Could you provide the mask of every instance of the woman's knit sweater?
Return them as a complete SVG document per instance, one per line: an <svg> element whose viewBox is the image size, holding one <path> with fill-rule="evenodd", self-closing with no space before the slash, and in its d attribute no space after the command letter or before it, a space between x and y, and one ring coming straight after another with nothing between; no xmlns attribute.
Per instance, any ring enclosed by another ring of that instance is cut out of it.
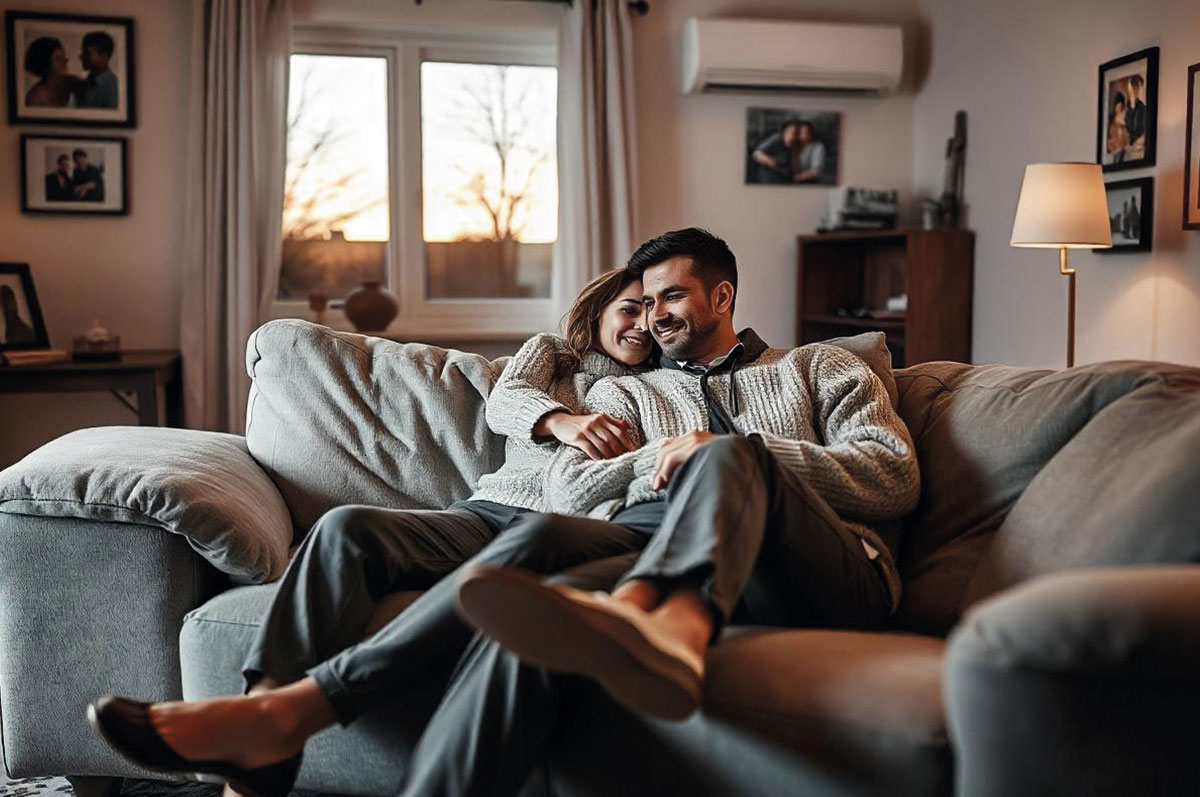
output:
<svg viewBox="0 0 1200 797"><path fill-rule="evenodd" d="M539 334L528 340L514 356L492 389L486 404L486 419L493 432L506 436L505 462L496 472L481 477L471 500L484 500L527 509L543 511L549 509L544 494L547 466L561 445L557 440L539 441L534 439L533 428L546 413L559 410L582 415L584 395L600 377L631 375L631 369L601 353L589 352L582 357L577 371L563 376L556 376L557 364L566 351L562 338L551 334Z"/></svg>
<svg viewBox="0 0 1200 797"><path fill-rule="evenodd" d="M732 419L739 433L759 436L778 461L785 476L807 484L830 505L870 550L876 551L886 574L895 609L901 586L894 561L899 543L899 518L915 508L919 495L919 475L914 446L908 431L890 403L882 382L861 359L843 349L823 344L811 344L793 350L767 349L753 361L739 364L733 376L713 376L708 383L710 394ZM586 396L585 411L608 414L629 421L642 448L613 459L593 461L569 446L560 449L547 473L546 496L552 511L609 519L624 507L663 497L651 487L658 448L664 439L708 427L707 405L697 375L683 371L660 369L640 375L598 380ZM737 402L731 401L730 389L737 392Z"/></svg>

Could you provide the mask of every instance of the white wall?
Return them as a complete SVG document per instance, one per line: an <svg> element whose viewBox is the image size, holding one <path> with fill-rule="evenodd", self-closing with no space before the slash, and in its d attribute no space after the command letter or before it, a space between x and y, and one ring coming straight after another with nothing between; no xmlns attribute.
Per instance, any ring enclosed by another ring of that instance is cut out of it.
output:
<svg viewBox="0 0 1200 797"><path fill-rule="evenodd" d="M756 107L841 111L840 184L900 189L902 205L911 202L913 98L908 89L885 99L728 94L681 95L679 87L680 32L687 17L745 17L904 24L906 28L906 84L917 44L915 2L879 0L819 0L815 2L706 0L651 0L651 14L635 21L639 163L639 234L644 238L681 226L705 226L728 241L738 260L740 280L736 319L739 326L752 326L773 346L790 346L796 344L796 235L813 233L827 206L827 186L749 186L744 184L745 108Z"/></svg>
<svg viewBox="0 0 1200 797"><path fill-rule="evenodd" d="M1155 179L1153 252L1144 254L1071 253L1072 264L1079 268L1077 363L1126 358L1153 359L1200 365L1200 233L1181 231L1186 66L1200 60L1200 4L1190 0L1147 0L1134 6L1115 0L1009 0L1003 3L978 0L920 0L921 19L931 30L928 75L917 96L914 113L914 175L918 189L934 196L940 191L944 148L956 109L968 111L966 197L970 206L968 224L977 231L974 332L974 360L1061 368L1065 361L1066 279L1057 273L1057 252L1009 248L1011 225L1025 163L1064 160L1095 161L1097 72L1102 62L1151 46L1161 47L1157 166L1107 174L1108 181L1153 175Z"/></svg>
<svg viewBox="0 0 1200 797"><path fill-rule="evenodd" d="M42 12L85 13L134 17L138 123L135 129L86 128L39 125L0 126L0 239L0 262L29 262L52 346L69 349L72 337L87 329L97 317L130 348L176 348L179 340L178 319L180 282L179 251L184 221L182 159L186 136L190 12L187 0L108 0L99 11L96 3L85 0L23 0L18 3L2 3L0 8ZM19 135L25 133L128 137L130 215L123 217L24 215L19 210ZM44 442L74 428L99 424L136 423L136 418L107 393L0 396L0 468Z"/></svg>

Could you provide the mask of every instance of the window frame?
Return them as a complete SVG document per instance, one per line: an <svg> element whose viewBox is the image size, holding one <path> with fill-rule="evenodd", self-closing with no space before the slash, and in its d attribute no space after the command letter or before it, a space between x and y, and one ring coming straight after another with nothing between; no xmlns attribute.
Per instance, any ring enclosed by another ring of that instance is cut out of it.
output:
<svg viewBox="0 0 1200 797"><path fill-rule="evenodd" d="M529 29L506 31L374 30L300 26L294 30L292 54L379 56L387 58L389 237L386 248L387 287L396 295L401 310L387 331L389 336L410 339L509 339L555 328L563 280L553 274L549 298L429 299L423 228L421 65L423 61L540 66L556 66L557 40L555 30ZM274 299L271 317L306 317L310 313L306 299ZM339 300L334 300L326 314L327 322L348 328Z"/></svg>

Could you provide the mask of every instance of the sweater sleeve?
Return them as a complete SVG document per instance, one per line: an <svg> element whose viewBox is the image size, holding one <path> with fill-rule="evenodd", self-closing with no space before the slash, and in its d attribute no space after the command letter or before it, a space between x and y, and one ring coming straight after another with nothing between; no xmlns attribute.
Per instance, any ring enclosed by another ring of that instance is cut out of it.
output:
<svg viewBox="0 0 1200 797"><path fill-rule="evenodd" d="M590 390L585 401L588 412L604 413L628 422L636 449L611 459L592 460L582 450L569 446L561 446L547 470L544 495L552 511L567 514L586 514L601 503L616 498L624 498L633 479L653 471L661 439L643 446L644 435L639 422L639 416L632 398L614 379L606 378L598 381Z"/></svg>
<svg viewBox="0 0 1200 797"><path fill-rule="evenodd" d="M832 346L816 346L795 350L794 357L798 390L806 389L813 398L813 424L825 445L790 439L763 432L757 433L787 473L811 486L842 516L869 521L896 518L914 510L920 495L919 472L912 437L890 403L881 380L858 357Z"/></svg>
<svg viewBox="0 0 1200 797"><path fill-rule="evenodd" d="M550 389L554 381L556 358L564 350L561 338L548 334L539 334L528 340L513 357L497 381L487 399L485 413L489 429L498 434L527 441L533 441L533 428L541 418L549 412L569 409L550 395Z"/></svg>

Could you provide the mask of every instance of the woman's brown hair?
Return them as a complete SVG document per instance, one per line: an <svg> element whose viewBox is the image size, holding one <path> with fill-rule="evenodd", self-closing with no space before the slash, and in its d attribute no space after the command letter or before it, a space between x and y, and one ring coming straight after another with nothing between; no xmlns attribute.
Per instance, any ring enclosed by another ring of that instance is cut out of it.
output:
<svg viewBox="0 0 1200 797"><path fill-rule="evenodd" d="M564 317L563 321L566 352L559 357L555 369L557 379L578 370L582 357L589 351L600 350L598 345L600 318L605 308L610 304L632 283L641 280L640 276L623 267L605 273L594 279L585 286Z"/></svg>

